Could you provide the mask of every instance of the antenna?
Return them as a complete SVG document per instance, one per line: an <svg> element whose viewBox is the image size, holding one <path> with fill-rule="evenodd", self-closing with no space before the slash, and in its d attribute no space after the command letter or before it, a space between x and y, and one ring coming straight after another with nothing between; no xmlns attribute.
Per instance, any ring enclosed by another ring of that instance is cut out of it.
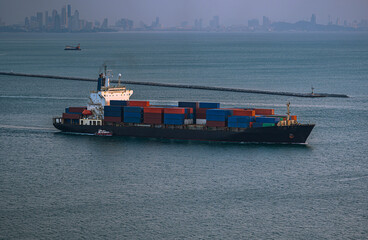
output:
<svg viewBox="0 0 368 240"><path fill-rule="evenodd" d="M314 95L314 89L315 89L312 84L311 89L311 94Z"/></svg>
<svg viewBox="0 0 368 240"><path fill-rule="evenodd" d="M120 87L120 83L122 75L120 72L118 75L118 87Z"/></svg>

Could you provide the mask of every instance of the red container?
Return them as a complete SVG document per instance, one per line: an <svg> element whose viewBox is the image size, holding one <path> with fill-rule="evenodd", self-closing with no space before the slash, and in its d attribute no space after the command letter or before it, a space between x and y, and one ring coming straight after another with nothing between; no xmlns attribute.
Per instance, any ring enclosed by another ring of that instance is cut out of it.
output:
<svg viewBox="0 0 368 240"><path fill-rule="evenodd" d="M166 108L164 109L164 113L173 114L185 114L185 108L173 107L175 108Z"/></svg>
<svg viewBox="0 0 368 240"><path fill-rule="evenodd" d="M62 116L63 119L81 119L82 114L81 116L81 114L77 114L63 113Z"/></svg>
<svg viewBox="0 0 368 240"><path fill-rule="evenodd" d="M165 108L150 107L144 107L144 108L143 112L146 113L159 113L159 114L163 113L164 109Z"/></svg>
<svg viewBox="0 0 368 240"><path fill-rule="evenodd" d="M146 124L162 124L162 122L163 122L161 118L160 119L158 118L150 118L148 119L144 119L143 123L144 122Z"/></svg>
<svg viewBox="0 0 368 240"><path fill-rule="evenodd" d="M197 108L196 111L196 118L199 119L206 119L206 110L207 112L208 108Z"/></svg>
<svg viewBox="0 0 368 240"><path fill-rule="evenodd" d="M106 117L105 115L104 120L104 122L111 122L118 123L122 122L121 119L122 121L121 117Z"/></svg>
<svg viewBox="0 0 368 240"><path fill-rule="evenodd" d="M88 108L86 107L69 107L69 112L81 113Z"/></svg>
<svg viewBox="0 0 368 240"><path fill-rule="evenodd" d="M295 120L296 121L297 120L297 116L295 115L291 115L290 118L290 120Z"/></svg>
<svg viewBox="0 0 368 240"><path fill-rule="evenodd" d="M224 127L226 126L226 122L222 121L206 121L206 126L213 127Z"/></svg>
<svg viewBox="0 0 368 240"><path fill-rule="evenodd" d="M253 110L237 109L232 109L233 113L233 116L255 116L255 111Z"/></svg>
<svg viewBox="0 0 368 240"><path fill-rule="evenodd" d="M163 114L161 113L144 113L143 115L144 119L161 119L163 118Z"/></svg>
<svg viewBox="0 0 368 240"><path fill-rule="evenodd" d="M274 115L274 109L254 109L255 113L255 115Z"/></svg>
<svg viewBox="0 0 368 240"><path fill-rule="evenodd" d="M252 128L253 124L253 122L250 122L249 125L250 128Z"/></svg>
<svg viewBox="0 0 368 240"><path fill-rule="evenodd" d="M202 113L206 114L206 110L207 112L208 108L197 108L196 111L197 115L198 113L202 114Z"/></svg>
<svg viewBox="0 0 368 240"><path fill-rule="evenodd" d="M129 106L135 106L144 107L148 107L149 105L149 101L129 101Z"/></svg>
<svg viewBox="0 0 368 240"><path fill-rule="evenodd" d="M193 112L193 108L186 108L189 109L189 113L192 114Z"/></svg>

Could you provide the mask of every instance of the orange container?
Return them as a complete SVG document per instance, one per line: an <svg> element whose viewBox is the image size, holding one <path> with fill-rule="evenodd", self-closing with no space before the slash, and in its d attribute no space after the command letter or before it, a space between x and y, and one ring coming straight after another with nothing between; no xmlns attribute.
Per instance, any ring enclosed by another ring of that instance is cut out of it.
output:
<svg viewBox="0 0 368 240"><path fill-rule="evenodd" d="M149 102L150 101L129 101L129 106L135 106L144 107L148 107L150 105Z"/></svg>
<svg viewBox="0 0 368 240"><path fill-rule="evenodd" d="M163 113L164 109L165 108L150 107L144 107L143 112L146 113Z"/></svg>
<svg viewBox="0 0 368 240"><path fill-rule="evenodd" d="M235 109L232 109L234 117L235 116L255 116L255 111L253 110L236 109Z"/></svg>
<svg viewBox="0 0 368 240"><path fill-rule="evenodd" d="M255 113L255 115L274 115L274 109L254 109Z"/></svg>
<svg viewBox="0 0 368 240"><path fill-rule="evenodd" d="M291 115L290 118L290 120L297 120L297 116L295 115Z"/></svg>
<svg viewBox="0 0 368 240"><path fill-rule="evenodd" d="M80 119L82 115L81 114L77 114L63 113L62 116L63 119Z"/></svg>
<svg viewBox="0 0 368 240"><path fill-rule="evenodd" d="M175 114L185 114L185 108L173 107L175 108L166 108L164 109L164 113Z"/></svg>

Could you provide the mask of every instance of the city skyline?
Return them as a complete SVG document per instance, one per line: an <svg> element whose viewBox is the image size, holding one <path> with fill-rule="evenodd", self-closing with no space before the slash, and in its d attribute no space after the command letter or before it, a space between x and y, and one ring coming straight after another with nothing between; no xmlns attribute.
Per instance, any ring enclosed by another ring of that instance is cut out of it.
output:
<svg viewBox="0 0 368 240"><path fill-rule="evenodd" d="M103 2L92 0L85 4L85 1L79 0L74 0L63 2L52 0L48 1L42 0L24 1L26 0L0 0L0 17L3 23L8 25L15 24L20 24L24 22L24 17L31 16L40 11L44 12L46 11L51 12L69 4L73 5L73 9L81 9L80 18L89 21L102 20L106 17L110 23L114 23L123 18L131 19L136 23L142 22L150 24L159 15L162 27L167 27L180 26L182 22L186 21L191 23L198 19L202 19L204 25L210 25L213 16L221 16L221 23L227 26L239 24L246 24L249 19L257 19L261 20L263 16L266 16L274 21L287 22L296 22L302 20L309 20L312 13L317 15L317 24L328 24L329 21L339 18L341 22L346 21L351 22L368 18L368 1L362 0L349 1L347 0L334 0L312 1L290 0L268 1L264 0L256 1L249 1L231 0L227 1L215 0L190 0L182 1L158 0L154 1L142 0L138 1L128 0L123 1L109 0Z"/></svg>
<svg viewBox="0 0 368 240"><path fill-rule="evenodd" d="M273 21L267 16L262 16L261 21L257 18L248 19L247 24L243 23L239 23L234 25L224 25L220 20L220 15L213 16L206 25L202 18L197 18L193 21L182 21L179 25L165 26L160 22L160 17L157 15L151 24L140 21L138 23L133 20L126 18L122 18L109 25L108 18L105 17L102 22L95 20L90 21L80 18L80 14L78 9L73 9L71 4L62 6L61 10L54 9L51 11L37 11L35 15L25 17L24 24L13 25L6 25L0 20L0 31L17 31L40 32L85 32L108 31L155 31L159 30L166 31L241 31L331 31L345 31L360 30L367 31L368 27L368 20L364 19L357 21L349 22L338 17L334 19L329 16L328 24L324 25L317 22L317 16L313 13L309 19L301 19L294 23Z"/></svg>

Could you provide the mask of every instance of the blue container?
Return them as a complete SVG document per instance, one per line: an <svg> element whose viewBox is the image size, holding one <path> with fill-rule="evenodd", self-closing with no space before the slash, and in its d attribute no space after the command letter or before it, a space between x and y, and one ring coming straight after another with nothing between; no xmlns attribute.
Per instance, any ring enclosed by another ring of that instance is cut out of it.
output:
<svg viewBox="0 0 368 240"><path fill-rule="evenodd" d="M128 102L130 101L115 100L111 100L110 102L110 106L128 106Z"/></svg>
<svg viewBox="0 0 368 240"><path fill-rule="evenodd" d="M140 112L124 112L124 118L140 118L142 117L142 113Z"/></svg>
<svg viewBox="0 0 368 240"><path fill-rule="evenodd" d="M231 122L242 123L246 123L253 122L255 119L255 117L251 116L229 116L228 121Z"/></svg>
<svg viewBox="0 0 368 240"><path fill-rule="evenodd" d="M104 106L104 112L120 112L122 111L122 107L120 106Z"/></svg>
<svg viewBox="0 0 368 240"><path fill-rule="evenodd" d="M142 118L128 117L124 117L124 122L127 123L142 123Z"/></svg>
<svg viewBox="0 0 368 240"><path fill-rule="evenodd" d="M227 109L208 109L206 112L206 116L210 115L214 115L227 116L232 115L232 111Z"/></svg>
<svg viewBox="0 0 368 240"><path fill-rule="evenodd" d="M250 124L249 125L249 121L248 123L237 123L237 126L240 128L248 128Z"/></svg>
<svg viewBox="0 0 368 240"><path fill-rule="evenodd" d="M168 118L170 119L164 119L164 124L177 125L183 125L184 123L184 119L172 119Z"/></svg>
<svg viewBox="0 0 368 240"><path fill-rule="evenodd" d="M104 112L104 116L109 117L121 117L122 115L122 113L120 112Z"/></svg>
<svg viewBox="0 0 368 240"><path fill-rule="evenodd" d="M185 114L166 114L168 113L164 114L164 119L177 119L181 120L185 119Z"/></svg>
<svg viewBox="0 0 368 240"><path fill-rule="evenodd" d="M220 103L214 103L204 102L200 102L199 104L199 108L220 108Z"/></svg>
<svg viewBox="0 0 368 240"><path fill-rule="evenodd" d="M126 107L122 107L124 108L124 112L141 112L143 111L143 107L133 106L124 106Z"/></svg>
<svg viewBox="0 0 368 240"><path fill-rule="evenodd" d="M194 110L199 107L199 103L197 102L178 102L178 106L181 107L186 107L193 108Z"/></svg>
<svg viewBox="0 0 368 240"><path fill-rule="evenodd" d="M276 123L277 119L272 117L256 117L256 122L261 123Z"/></svg>
<svg viewBox="0 0 368 240"><path fill-rule="evenodd" d="M252 125L253 128L263 127L263 123L258 122L254 122Z"/></svg>
<svg viewBox="0 0 368 240"><path fill-rule="evenodd" d="M207 113L206 118L206 120L209 121L227 121L227 116L225 115L208 115Z"/></svg>
<svg viewBox="0 0 368 240"><path fill-rule="evenodd" d="M240 123L228 122L228 127L244 128L248 128L249 127L249 123Z"/></svg>

